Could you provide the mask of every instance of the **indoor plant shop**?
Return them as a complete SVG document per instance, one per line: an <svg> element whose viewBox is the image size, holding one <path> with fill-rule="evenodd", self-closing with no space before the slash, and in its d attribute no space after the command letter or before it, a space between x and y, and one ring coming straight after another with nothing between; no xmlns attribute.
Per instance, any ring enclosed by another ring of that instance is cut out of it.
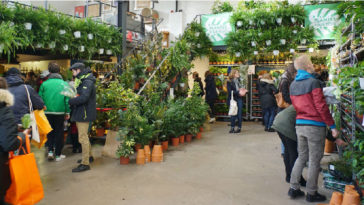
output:
<svg viewBox="0 0 364 205"><path fill-rule="evenodd" d="M281 83L289 67L301 55L309 56L317 75L329 72L324 84L331 89L329 96L337 101L328 106L345 146L336 145L326 139L325 154L321 163L318 191L328 198L319 202L335 205L355 205L364 204L364 25L364 1L305 1L298 4L290 1L209 1L173 1L173 10L169 1L150 1L150 7L142 8L140 1L115 1L90 2L100 5L97 18L72 16L61 11L6 1L0 4L0 75L5 79L10 68L15 67L24 75L31 72L41 76L48 67L48 63L55 62L60 65L63 80L71 83L77 79L68 68L81 61L95 78L96 120L90 122L88 130L93 152L91 170L85 174L71 174L70 168L81 155L79 150L72 151L71 138L78 131L69 119L65 119L64 142L63 152L68 157L54 163L44 159L43 151L47 152L47 135L41 136L41 143L32 140L31 150L36 160L35 173L41 181L34 200L29 204L102 204L141 204L147 202L153 204L244 204L306 204L304 197L293 201L286 195L290 185L284 181L285 170L283 164L285 151L277 132L264 132L265 110L262 95L262 76L270 76L269 83L278 90L272 94L275 105L274 116L279 113L276 101L273 94L281 93ZM241 133L229 134L229 127L233 125L230 102L231 95L235 96L232 86L246 89L248 94L240 95L242 104L239 108L243 120ZM11 162L18 158L7 152L1 135L0 142L0 151L10 163L3 163L10 172L8 178L12 180L12 187L16 180ZM104 9L109 8L126 13L118 16L118 26L105 23ZM26 115L23 119L22 131L28 132L31 123L37 127L38 119ZM208 78L213 80L214 99L212 103L207 100L208 90ZM61 95L73 98L78 94L66 85ZM7 103L4 96L0 95L0 109ZM335 25L322 28L324 19ZM140 33L141 39L132 39L136 29ZM8 191L4 201L9 202L9 195L18 195ZM192 8L205 7L204 3L210 7L201 11ZM87 0L86 12L93 12ZM28 198L35 193L34 189L31 194L19 193ZM6 122L1 122L0 127L5 132ZM335 8L335 14L328 12L327 8ZM127 27L133 24L131 18L138 29ZM319 38L329 32L331 37ZM303 178L310 174L304 171ZM151 185L144 182L151 179ZM77 198L71 195L77 192ZM0 88L1 94L5 88Z"/></svg>

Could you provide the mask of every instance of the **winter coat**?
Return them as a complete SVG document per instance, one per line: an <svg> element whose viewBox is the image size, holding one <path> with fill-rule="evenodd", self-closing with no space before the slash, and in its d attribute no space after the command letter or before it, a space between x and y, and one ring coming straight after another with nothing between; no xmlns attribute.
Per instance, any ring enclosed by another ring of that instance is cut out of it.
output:
<svg viewBox="0 0 364 205"><path fill-rule="evenodd" d="M275 118L273 123L272 128L274 129L285 136L295 141L297 141L296 129L295 127L296 111L292 105L290 105L290 106L278 113Z"/></svg>
<svg viewBox="0 0 364 205"><path fill-rule="evenodd" d="M65 87L69 87L68 83L64 81L63 80L61 75L59 74L50 74L49 79L42 84L40 88L39 94L40 96L43 100L46 106L45 114L63 115L70 112L69 103L68 105L69 98L61 94L61 93Z"/></svg>
<svg viewBox="0 0 364 205"><path fill-rule="evenodd" d="M285 102L289 103L287 104L292 104L292 102L290 98L290 94L289 90L291 82L289 80L285 75L286 74L283 74L281 80L279 87L279 90L282 94L282 96Z"/></svg>
<svg viewBox="0 0 364 205"><path fill-rule="evenodd" d="M199 96L203 97L202 96L206 93L204 93L203 85L201 79L202 78L198 78L194 80L195 84L197 82L199 84L201 92L200 92Z"/></svg>
<svg viewBox="0 0 364 205"><path fill-rule="evenodd" d="M259 92L260 100L261 105L262 109L265 109L273 107L277 107L276 100L274 95L278 93L278 91L276 87L274 86L273 81L264 79L261 79L257 84L257 88Z"/></svg>
<svg viewBox="0 0 364 205"><path fill-rule="evenodd" d="M206 87L205 88L206 93L205 100L208 102L214 102L217 98L218 94L217 94L215 81L213 76L209 74L205 80Z"/></svg>
<svg viewBox="0 0 364 205"><path fill-rule="evenodd" d="M77 91L78 96L69 100L69 104L71 107L71 121L78 122L88 122L96 120L96 91L95 84L96 80L92 73L90 69L85 69L75 77L77 78L75 84Z"/></svg>
<svg viewBox="0 0 364 205"><path fill-rule="evenodd" d="M23 80L21 79L19 75L10 75L6 77L6 79L9 87L8 89L13 95L15 99L14 104L11 108L15 117L16 122L17 124L21 124L21 119L24 115L29 113L29 104L27 92L25 86L27 86L32 104L33 106L33 110L39 110L43 109L44 105L44 103L40 96L35 91L31 86L27 85L25 85Z"/></svg>
<svg viewBox="0 0 364 205"><path fill-rule="evenodd" d="M10 174L8 165L9 151L13 151L19 148L20 142L17 137L18 130L16 122L14 116L10 107L13 105L14 99L13 95L8 91L0 88L0 197L3 196L10 185Z"/></svg>
<svg viewBox="0 0 364 205"><path fill-rule="evenodd" d="M306 71L302 70L298 70L297 76L290 86L290 92L292 103L295 108L297 112L296 123L298 125L310 125L323 127L328 126L332 129L336 127L333 119L331 115L324 96L322 88L320 84L319 80L315 79L311 74Z"/></svg>
<svg viewBox="0 0 364 205"><path fill-rule="evenodd" d="M230 106L231 95L233 91L234 100L236 100L241 98L243 97L239 95L239 89L236 85L233 80L229 80L227 83L228 97L227 101L227 105Z"/></svg>

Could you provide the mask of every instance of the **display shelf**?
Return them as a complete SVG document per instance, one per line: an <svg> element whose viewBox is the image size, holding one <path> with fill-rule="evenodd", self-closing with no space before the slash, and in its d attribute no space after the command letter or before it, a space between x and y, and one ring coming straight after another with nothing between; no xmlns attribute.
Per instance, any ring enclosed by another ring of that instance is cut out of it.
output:
<svg viewBox="0 0 364 205"><path fill-rule="evenodd" d="M209 66L216 67L229 67L227 66L237 67L241 65L245 65L243 64L226 64L220 65L222 64L219 65L209 64Z"/></svg>

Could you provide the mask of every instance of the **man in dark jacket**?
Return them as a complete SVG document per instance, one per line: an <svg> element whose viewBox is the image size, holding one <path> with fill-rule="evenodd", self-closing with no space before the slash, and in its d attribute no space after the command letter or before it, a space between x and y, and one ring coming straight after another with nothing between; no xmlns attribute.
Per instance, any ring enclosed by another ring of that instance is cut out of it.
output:
<svg viewBox="0 0 364 205"><path fill-rule="evenodd" d="M96 119L96 93L95 84L96 80L92 73L90 69L85 67L84 63L75 63L70 69L75 77L75 87L77 90L77 97L73 98L69 100L69 104L71 107L71 121L77 122L76 123L79 135L79 141L82 147L82 160L80 165L76 168L71 171L73 172L80 172L85 171L90 169L89 165L91 156L91 145L88 136L88 132L90 123Z"/></svg>
<svg viewBox="0 0 364 205"><path fill-rule="evenodd" d="M200 76L199 78L199 74L196 72L194 72L193 75L194 80L195 84L197 81L198 85L199 83L200 89L201 90L199 96L201 96L201 97L205 94L204 91L202 82Z"/></svg>
<svg viewBox="0 0 364 205"><path fill-rule="evenodd" d="M8 164L9 156L9 151L13 151L19 148L20 144L20 140L17 139L18 133L18 128L13 114L10 108L13 105L14 99L13 95L8 91L6 89L7 85L5 79L0 77L0 205L4 204L4 198L5 194L11 183L10 179L10 173Z"/></svg>
<svg viewBox="0 0 364 205"><path fill-rule="evenodd" d="M217 97L216 85L214 77L210 72L211 71L206 71L205 76L205 82L206 86L205 88L206 94L205 99L206 103L210 106L210 110L209 115L210 113L210 123L214 122L215 121L214 110L214 104Z"/></svg>
<svg viewBox="0 0 364 205"><path fill-rule="evenodd" d="M15 118L17 124L21 124L21 119L24 115L29 113L29 102L27 92L25 86L26 86L29 92L31 102L34 110L39 110L43 109L44 105L44 103L40 96L35 91L30 85L25 85L24 82L20 76L21 75L20 71L16 68L11 68L7 71L6 75L7 85L8 83L10 93L12 93L15 98L14 103L14 104L11 108L14 114Z"/></svg>
<svg viewBox="0 0 364 205"><path fill-rule="evenodd" d="M326 132L326 126L330 127L332 131L332 135L335 139L338 135L338 132L325 100L320 82L311 75L314 71L312 62L307 55L302 55L295 60L294 64L296 69L298 69L297 75L294 82L290 85L290 92L292 103L297 113L296 120L296 127L298 146L298 153L299 155L296 161L291 174L290 187L288 194L292 199L306 195L300 189L299 181L304 167L309 160L308 174L306 188L307 192L306 201L311 202L318 202L325 201L326 197L317 192L318 188L317 184L320 167L320 162L323 156Z"/></svg>

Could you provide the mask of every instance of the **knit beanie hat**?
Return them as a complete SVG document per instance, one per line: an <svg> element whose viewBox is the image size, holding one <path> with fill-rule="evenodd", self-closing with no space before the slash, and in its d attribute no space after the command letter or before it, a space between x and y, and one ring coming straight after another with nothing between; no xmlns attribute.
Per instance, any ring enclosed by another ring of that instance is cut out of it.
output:
<svg viewBox="0 0 364 205"><path fill-rule="evenodd" d="M21 75L21 73L17 68L13 67L9 69L6 74L9 75Z"/></svg>

